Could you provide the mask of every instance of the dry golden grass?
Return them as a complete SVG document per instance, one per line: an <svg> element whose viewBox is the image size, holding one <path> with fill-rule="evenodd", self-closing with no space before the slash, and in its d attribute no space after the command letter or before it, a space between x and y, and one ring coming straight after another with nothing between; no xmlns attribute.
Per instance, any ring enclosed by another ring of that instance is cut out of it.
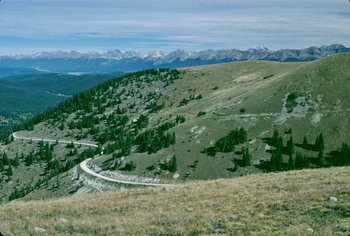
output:
<svg viewBox="0 0 350 236"><path fill-rule="evenodd" d="M13 202L0 206L0 231L5 235L36 235L34 227L39 227L48 230L42 235L207 235L220 233L231 235L350 235L350 184L349 180L350 168L331 168L329 169L307 170L278 173L253 175L234 179L225 179L179 185L168 189L156 188L142 188L92 194L81 197L64 198L53 200L25 202ZM329 201L329 196L334 196L339 200L335 202Z"/></svg>

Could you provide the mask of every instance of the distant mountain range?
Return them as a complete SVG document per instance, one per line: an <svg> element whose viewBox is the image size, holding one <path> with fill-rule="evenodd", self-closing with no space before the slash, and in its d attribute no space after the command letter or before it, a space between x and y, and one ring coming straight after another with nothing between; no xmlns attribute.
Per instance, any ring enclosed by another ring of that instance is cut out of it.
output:
<svg viewBox="0 0 350 236"><path fill-rule="evenodd" d="M208 50L196 52L192 51L178 50L171 52L155 51L143 52L112 50L82 53L75 51L64 51L44 52L28 55L4 56L0 56L0 77L3 70L6 70L6 75L11 75L11 69L16 75L25 73L29 70L34 70L40 72L69 73L110 73L118 71L130 72L152 68L166 68L184 67L237 61L256 60L265 60L286 62L303 61L310 61L322 58L333 54L350 52L350 49L340 44L331 44L333 45L318 47L311 47L304 49L283 49L275 51L264 48L256 48L245 50L232 49L212 50Z"/></svg>

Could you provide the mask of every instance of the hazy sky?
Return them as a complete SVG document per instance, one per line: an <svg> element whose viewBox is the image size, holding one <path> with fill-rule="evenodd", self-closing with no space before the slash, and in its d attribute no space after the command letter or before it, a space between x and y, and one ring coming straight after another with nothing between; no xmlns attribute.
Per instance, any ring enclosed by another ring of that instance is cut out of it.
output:
<svg viewBox="0 0 350 236"><path fill-rule="evenodd" d="M1 0L0 5L0 54L6 54L29 53L44 50L76 50L80 51L114 49L147 51L145 50L164 50L185 49L194 50L230 48L246 49L254 47L267 47L271 49L290 48L303 48L314 45L318 46L335 43L340 43L350 46L350 4L348 0L201 0Z"/></svg>

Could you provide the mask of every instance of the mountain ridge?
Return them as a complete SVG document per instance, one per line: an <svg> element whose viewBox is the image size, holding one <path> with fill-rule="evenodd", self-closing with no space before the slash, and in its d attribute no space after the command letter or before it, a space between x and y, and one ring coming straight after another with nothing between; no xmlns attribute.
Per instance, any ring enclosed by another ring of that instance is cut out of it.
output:
<svg viewBox="0 0 350 236"><path fill-rule="evenodd" d="M332 45L317 47L314 46L303 49L289 49L271 50L267 48L252 48L247 50L229 49L218 49L216 50L210 49L202 51L196 51L176 50L171 52L159 51L140 52L132 51L122 51L117 49L102 51L94 51L83 53L76 51L64 51L42 52L34 54L9 56L0 56L0 67L29 68L34 69L38 68L53 72L72 72L95 73L108 73L119 70L126 72L130 72L153 68L174 68L210 64L216 64L226 62L230 62L252 60L263 60L287 62L304 61L313 61L333 54L350 52L350 48L340 44L332 44Z"/></svg>
<svg viewBox="0 0 350 236"><path fill-rule="evenodd" d="M314 55L315 57L322 56L326 56L340 52L350 52L350 48L346 47L341 44L332 44L318 47L316 46L312 46L302 49L287 49L271 50L265 47L250 48L246 50L234 49L210 49L198 51L184 50L175 50L170 52L158 50L153 50L144 52L140 51L123 51L118 49L114 49L102 51L91 51L82 53L75 50L69 51L58 50L56 51L43 51L38 53L14 55L13 56L7 55L0 56L0 59L15 59L19 60L24 59L76 59L80 58L95 59L105 59L120 60L133 58L150 59L148 60L155 59L157 64L162 64L161 61L178 60L182 61L184 60L200 58L203 60L210 60L214 59L219 60L227 59L238 60L254 60L255 58L258 60L267 60L275 58L279 55L288 53L303 58L308 55ZM283 61L283 57L279 60Z"/></svg>

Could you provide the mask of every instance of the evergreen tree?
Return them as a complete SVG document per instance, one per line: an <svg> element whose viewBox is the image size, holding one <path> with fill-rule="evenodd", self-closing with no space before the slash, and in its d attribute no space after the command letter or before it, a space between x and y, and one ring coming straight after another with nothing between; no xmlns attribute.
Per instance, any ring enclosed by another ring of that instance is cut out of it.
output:
<svg viewBox="0 0 350 236"><path fill-rule="evenodd" d="M306 156L304 156L303 165L304 168L309 168L310 166L310 158Z"/></svg>
<svg viewBox="0 0 350 236"><path fill-rule="evenodd" d="M271 171L275 172L276 171L281 171L282 169L283 160L283 156L280 147L273 152L272 153L270 161L270 165Z"/></svg>
<svg viewBox="0 0 350 236"><path fill-rule="evenodd" d="M45 156L44 143L45 142L41 141L39 143L39 154L40 160L44 160Z"/></svg>
<svg viewBox="0 0 350 236"><path fill-rule="evenodd" d="M279 137L277 142L276 145L276 151L277 153L281 153L282 155L284 144L283 146L283 141L282 137Z"/></svg>
<svg viewBox="0 0 350 236"><path fill-rule="evenodd" d="M165 142L164 147L169 147L172 143L172 135L169 133L167 133Z"/></svg>
<svg viewBox="0 0 350 236"><path fill-rule="evenodd" d="M32 165L34 157L33 156L33 152L30 152L25 158L25 165L28 166Z"/></svg>
<svg viewBox="0 0 350 236"><path fill-rule="evenodd" d="M295 169L302 169L304 166L304 159L303 155L299 152L296 153L295 162Z"/></svg>
<svg viewBox="0 0 350 236"><path fill-rule="evenodd" d="M321 133L319 137L320 149L320 150L324 150L325 146L324 137L323 139L323 134Z"/></svg>
<svg viewBox="0 0 350 236"><path fill-rule="evenodd" d="M73 142L72 142L68 144L67 143L66 148L74 148L75 146Z"/></svg>
<svg viewBox="0 0 350 236"><path fill-rule="evenodd" d="M3 159L0 159L0 171L1 173L4 169L4 166Z"/></svg>
<svg viewBox="0 0 350 236"><path fill-rule="evenodd" d="M276 161L275 159L276 165L276 169L277 171L281 171L282 169L283 160L282 149L280 148L276 150L276 156L275 154Z"/></svg>
<svg viewBox="0 0 350 236"><path fill-rule="evenodd" d="M293 155L291 154L289 154L288 165L288 169L290 170L294 170L295 168Z"/></svg>
<svg viewBox="0 0 350 236"><path fill-rule="evenodd" d="M20 164L19 160L19 156L18 153L16 153L14 163L13 161L13 166L16 167L18 167Z"/></svg>
<svg viewBox="0 0 350 236"><path fill-rule="evenodd" d="M119 168L121 163L120 160L121 159L114 158L114 163L112 167L112 170L118 170L118 168Z"/></svg>
<svg viewBox="0 0 350 236"><path fill-rule="evenodd" d="M185 117L178 115L177 115L176 119L176 123L179 124L184 123L186 121Z"/></svg>
<svg viewBox="0 0 350 236"><path fill-rule="evenodd" d="M231 169L234 173L235 172L238 170L238 165L235 163L233 163Z"/></svg>
<svg viewBox="0 0 350 236"><path fill-rule="evenodd" d="M6 165L10 165L10 162L6 153L4 152L2 156L3 164Z"/></svg>
<svg viewBox="0 0 350 236"><path fill-rule="evenodd" d="M289 140L287 142L287 153L290 155L294 154L295 150L295 144L294 146L293 136L291 135Z"/></svg>
<svg viewBox="0 0 350 236"><path fill-rule="evenodd" d="M77 155L78 154L78 150L77 147L74 147L73 152L74 155Z"/></svg>
<svg viewBox="0 0 350 236"><path fill-rule="evenodd" d="M148 117L142 114L141 114L137 120L136 123L137 128L140 129L144 128L149 124L149 120Z"/></svg>
<svg viewBox="0 0 350 236"><path fill-rule="evenodd" d="M136 169L136 165L133 161L129 161L129 163L128 161L123 169L124 170L128 171L132 171L132 170Z"/></svg>
<svg viewBox="0 0 350 236"><path fill-rule="evenodd" d="M242 161L243 167L250 166L251 164L251 153L250 155L248 147L242 147L242 156L243 154Z"/></svg>
<svg viewBox="0 0 350 236"><path fill-rule="evenodd" d="M307 138L305 135L303 141L302 145L303 149L307 149L308 147L308 143Z"/></svg>
<svg viewBox="0 0 350 236"><path fill-rule="evenodd" d="M65 128L65 126L63 122L61 122L60 126L59 124L59 128L62 132Z"/></svg>
<svg viewBox="0 0 350 236"><path fill-rule="evenodd" d="M64 171L67 171L74 167L75 163L70 159L69 158L65 165L64 169L66 170Z"/></svg>
<svg viewBox="0 0 350 236"><path fill-rule="evenodd" d="M321 167L325 166L327 165L326 161L324 157L324 153L323 150L320 150L318 156L318 162Z"/></svg>
<svg viewBox="0 0 350 236"><path fill-rule="evenodd" d="M323 151L325 147L323 136L322 132L320 135L316 137L315 144L316 147L318 151Z"/></svg>
<svg viewBox="0 0 350 236"><path fill-rule="evenodd" d="M8 173L6 173L8 177L12 176L13 174L12 168L11 165L8 165L7 172Z"/></svg>
<svg viewBox="0 0 350 236"><path fill-rule="evenodd" d="M174 131L172 134L172 140L171 145L174 145L176 142L176 136Z"/></svg>
<svg viewBox="0 0 350 236"><path fill-rule="evenodd" d="M276 172L277 171L277 167L276 154L275 152L272 152L270 160L270 169L272 172Z"/></svg>
<svg viewBox="0 0 350 236"><path fill-rule="evenodd" d="M279 132L277 129L275 129L272 137L272 145L276 147L277 147L278 143L280 137Z"/></svg>
<svg viewBox="0 0 350 236"><path fill-rule="evenodd" d="M244 128L240 128L238 132L238 139L240 143L248 142L247 141L247 132Z"/></svg>
<svg viewBox="0 0 350 236"><path fill-rule="evenodd" d="M45 144L44 153L44 160L47 160L45 161L49 162L51 161L53 157L52 150L50 147L49 143L47 143Z"/></svg>
<svg viewBox="0 0 350 236"><path fill-rule="evenodd" d="M169 171L173 173L177 171L177 160L175 155L173 155L171 161L170 159L169 167Z"/></svg>
<svg viewBox="0 0 350 236"><path fill-rule="evenodd" d="M19 194L17 189L15 188L11 193L9 197L9 201L11 201L17 199Z"/></svg>
<svg viewBox="0 0 350 236"><path fill-rule="evenodd" d="M343 142L340 152L337 156L336 159L336 163L337 165L348 166L350 163L350 146L348 144L344 143Z"/></svg>

